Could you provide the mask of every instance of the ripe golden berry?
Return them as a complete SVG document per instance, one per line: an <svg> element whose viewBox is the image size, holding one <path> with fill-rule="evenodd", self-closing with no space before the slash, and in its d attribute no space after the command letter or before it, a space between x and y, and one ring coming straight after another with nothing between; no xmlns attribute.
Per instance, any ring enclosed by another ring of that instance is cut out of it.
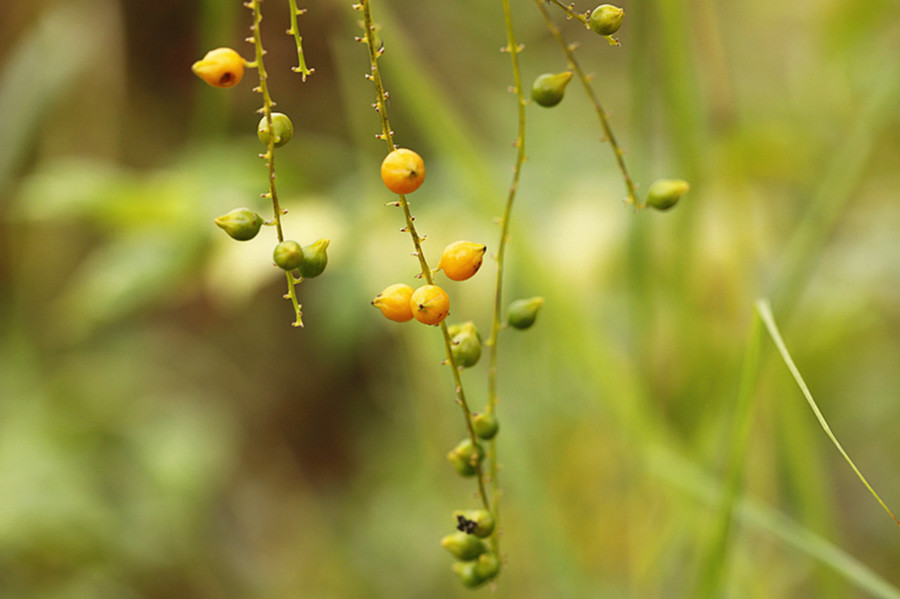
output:
<svg viewBox="0 0 900 599"><path fill-rule="evenodd" d="M213 87L228 88L237 85L243 77L245 65L244 59L234 50L230 48L218 48L208 52L201 60L195 62L192 66L192 72Z"/></svg>
<svg viewBox="0 0 900 599"><path fill-rule="evenodd" d="M371 301L372 305L379 309L385 317L391 320L399 322L405 322L413 319L413 312L410 299L413 294L413 290L409 285L399 283L388 286Z"/></svg>
<svg viewBox="0 0 900 599"><path fill-rule="evenodd" d="M486 250L485 245L467 241L457 241L447 246L443 251L438 267L443 270L447 277L455 281L463 281L473 276L479 269L482 264L484 254Z"/></svg>
<svg viewBox="0 0 900 599"><path fill-rule="evenodd" d="M410 308L414 317L420 322L430 325L436 325L443 321L449 313L450 302L447 294L441 287L434 285L424 285L413 292L409 300Z"/></svg>
<svg viewBox="0 0 900 599"><path fill-rule="evenodd" d="M405 194L412 193L421 186L425 178L425 167L423 159L414 151L403 148L392 150L384 159L381 166L381 177L385 185L393 192L397 194Z"/></svg>

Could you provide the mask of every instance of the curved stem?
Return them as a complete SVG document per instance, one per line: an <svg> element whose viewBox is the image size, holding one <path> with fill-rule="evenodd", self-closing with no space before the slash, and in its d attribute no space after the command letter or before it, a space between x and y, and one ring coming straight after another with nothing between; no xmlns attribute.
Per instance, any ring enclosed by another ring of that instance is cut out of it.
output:
<svg viewBox="0 0 900 599"><path fill-rule="evenodd" d="M395 149L392 130L389 123L386 100L388 95L384 88L377 60L385 52L383 47L376 46L375 33L375 26L371 16L370 0L361 0L358 4L354 4L353 8L363 13L364 36L358 37L358 41L366 43L370 61L370 72L365 77L374 83L376 90L376 100L374 107L381 117L382 130L376 137L385 141L389 153ZM468 435L472 443L478 445L478 439L472 423L472 414L466 399L459 369L452 354L452 342L446 322L442 321L439 326L442 333L446 356L446 362L450 367L454 377L456 400L463 412ZM421 246L423 238L418 235L407 199L404 194L398 194L398 200L394 204L402 209L406 224L403 231L408 232L412 240L421 270L419 277L424 279L429 284L433 284L433 276ZM476 465L476 472L479 495L485 508L490 510L490 504L485 485L485 478L481 463Z"/></svg>
<svg viewBox="0 0 900 599"><path fill-rule="evenodd" d="M599 118L605 137L609 142L613 150L614 155L625 184L627 192L627 203L633 205L636 211L645 208L645 204L641 203L637 198L636 187L630 176L624 160L624 151L618 143L609 122L608 117L590 83L591 77L586 74L576 59L574 53L575 46L568 44L562 36L560 29L553 21L544 4L544 0L535 0L537 5L545 20L548 29L567 57L569 68L577 74Z"/></svg>
<svg viewBox="0 0 900 599"><path fill-rule="evenodd" d="M298 9L296 0L289 0L290 17L291 26L286 33L293 36L298 54L298 67L292 67L292 71L301 73L302 81L306 82L306 77L314 73L314 69L307 67L302 46L302 37L300 36L297 17L305 13L307 9Z"/></svg>

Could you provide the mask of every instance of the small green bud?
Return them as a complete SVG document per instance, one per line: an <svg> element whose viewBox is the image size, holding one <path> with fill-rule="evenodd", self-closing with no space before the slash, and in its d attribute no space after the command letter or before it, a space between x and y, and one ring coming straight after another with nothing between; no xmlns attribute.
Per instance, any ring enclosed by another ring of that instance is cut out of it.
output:
<svg viewBox="0 0 900 599"><path fill-rule="evenodd" d="M527 299L520 299L513 302L509 305L507 320L509 325L517 329L526 329L530 327L534 324L538 312L544 303L544 298L540 297L535 297Z"/></svg>
<svg viewBox="0 0 900 599"><path fill-rule="evenodd" d="M563 98L566 88L573 75L571 71L567 71L556 74L543 74L538 76L533 83L531 94L532 100L538 104L545 107L551 107L560 103Z"/></svg>
<svg viewBox="0 0 900 599"><path fill-rule="evenodd" d="M483 538L490 536L495 527L495 518L486 510L481 509L477 510L456 510L453 515L457 522L457 529L468 534L473 534L478 537Z"/></svg>
<svg viewBox="0 0 900 599"><path fill-rule="evenodd" d="M689 191L690 186L686 181L678 179L662 179L654 182L651 186L648 192L647 205L661 211L671 210L683 195Z"/></svg>
<svg viewBox="0 0 900 599"><path fill-rule="evenodd" d="M441 545L457 558L464 561L473 560L483 553L487 551L487 547L483 541L479 538L461 531L457 531L446 536L441 540Z"/></svg>
<svg viewBox="0 0 900 599"><path fill-rule="evenodd" d="M624 10L618 7L608 4L604 4L595 8L592 12L590 18L589 25L592 30L598 34L604 36L609 36L617 32L621 26L624 16Z"/></svg>
<svg viewBox="0 0 900 599"><path fill-rule="evenodd" d="M258 214L247 208L238 208L214 219L214 223L228 234L231 238L241 241L245 241L255 238L264 222L263 218Z"/></svg>
<svg viewBox="0 0 900 599"><path fill-rule="evenodd" d="M302 248L296 241L283 241L276 246L273 254L273 258L276 265L287 271L293 270L297 268L302 264L304 256Z"/></svg>
<svg viewBox="0 0 900 599"><path fill-rule="evenodd" d="M483 448L478 444L473 445L470 439L466 438L447 454L447 458L458 474L465 477L474 476L477 472L477 467L483 459L485 454Z"/></svg>
<svg viewBox="0 0 900 599"><path fill-rule="evenodd" d="M302 247L303 260L299 267L300 275L304 278L313 278L319 276L326 268L328 259L326 251L330 243L329 239L320 239L312 244Z"/></svg>
<svg viewBox="0 0 900 599"><path fill-rule="evenodd" d="M274 112L271 114L272 122L272 128L275 133L274 144L275 147L281 147L290 141L293 135L294 130L293 125L288 116L282 113ZM268 145L269 141L269 135L268 124L264 115L257 126L258 138L263 144Z"/></svg>
<svg viewBox="0 0 900 599"><path fill-rule="evenodd" d="M454 325L448 328L448 332L452 340L451 351L456 366L466 368L473 366L479 361L482 352L480 336L473 322L470 321L465 323Z"/></svg>
<svg viewBox="0 0 900 599"><path fill-rule="evenodd" d="M497 433L499 429L499 424L493 413L481 412L473 415L472 423L475 433L480 439L489 440L493 438Z"/></svg>

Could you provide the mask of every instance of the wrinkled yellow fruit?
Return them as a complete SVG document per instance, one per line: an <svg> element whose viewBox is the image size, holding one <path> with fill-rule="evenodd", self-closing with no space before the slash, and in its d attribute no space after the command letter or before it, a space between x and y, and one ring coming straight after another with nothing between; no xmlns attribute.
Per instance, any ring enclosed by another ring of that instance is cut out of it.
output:
<svg viewBox="0 0 900 599"><path fill-rule="evenodd" d="M474 276L481 266L486 249L485 245L467 241L457 241L447 246L443 251L438 267L443 270L447 277L455 281L462 281Z"/></svg>
<svg viewBox="0 0 900 599"><path fill-rule="evenodd" d="M449 313L450 302L447 294L441 287L434 285L424 285L413 292L409 302L410 308L414 317L421 323L431 325L436 325L443 321Z"/></svg>
<svg viewBox="0 0 900 599"><path fill-rule="evenodd" d="M405 322L413 319L413 311L411 307L411 297L413 294L413 290L409 285L399 283L388 286L371 301L372 305L379 309L385 317L391 320L399 322Z"/></svg>
<svg viewBox="0 0 900 599"><path fill-rule="evenodd" d="M237 85L243 77L245 65L244 59L234 50L230 48L218 48L208 52L201 60L195 62L192 66L192 72L213 87L228 88Z"/></svg>
<svg viewBox="0 0 900 599"><path fill-rule="evenodd" d="M411 193L420 187L425 178L425 167L423 159L414 151L404 148L398 148L389 153L382 162L381 169L381 177L388 189L397 194L406 194Z"/></svg>

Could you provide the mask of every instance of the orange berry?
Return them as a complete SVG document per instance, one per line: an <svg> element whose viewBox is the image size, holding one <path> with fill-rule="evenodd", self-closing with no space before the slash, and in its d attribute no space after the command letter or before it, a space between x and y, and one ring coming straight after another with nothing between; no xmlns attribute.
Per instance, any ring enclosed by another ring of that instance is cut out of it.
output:
<svg viewBox="0 0 900 599"><path fill-rule="evenodd" d="M486 250L485 245L467 241L457 241L447 246L443 251L438 267L443 270L447 277L455 281L462 281L474 276L482 264L484 254Z"/></svg>
<svg viewBox="0 0 900 599"><path fill-rule="evenodd" d="M243 77L245 65L244 59L234 50L230 48L218 48L208 52L203 58L192 65L192 72L213 87L228 88L237 85Z"/></svg>
<svg viewBox="0 0 900 599"><path fill-rule="evenodd" d="M413 294L413 289L407 285L398 283L387 287L372 300L372 305L379 309L385 317L391 320L399 322L405 322L413 319L413 312L411 306L411 297Z"/></svg>
<svg viewBox="0 0 900 599"><path fill-rule="evenodd" d="M406 194L414 192L425 180L425 166L422 158L414 151L403 148L392 150L384 159L381 166L381 176L384 183L391 191L397 194Z"/></svg>
<svg viewBox="0 0 900 599"><path fill-rule="evenodd" d="M436 325L443 321L449 313L450 302L447 293L441 288L435 285L424 285L413 292L410 301L410 307L414 317L420 322L430 325Z"/></svg>

